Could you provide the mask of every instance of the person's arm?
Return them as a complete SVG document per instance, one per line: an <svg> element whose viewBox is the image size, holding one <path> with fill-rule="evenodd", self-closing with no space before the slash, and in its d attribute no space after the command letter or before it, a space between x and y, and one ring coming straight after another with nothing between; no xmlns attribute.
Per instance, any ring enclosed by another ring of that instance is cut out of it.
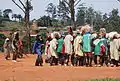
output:
<svg viewBox="0 0 120 81"><path fill-rule="evenodd" d="M36 40L33 45L32 52L34 55L35 51L36 45Z"/></svg>

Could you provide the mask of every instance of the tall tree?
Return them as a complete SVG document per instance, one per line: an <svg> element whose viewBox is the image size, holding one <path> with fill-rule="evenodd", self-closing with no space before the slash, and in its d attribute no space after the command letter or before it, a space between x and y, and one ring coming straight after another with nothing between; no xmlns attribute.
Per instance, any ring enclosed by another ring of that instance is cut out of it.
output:
<svg viewBox="0 0 120 81"><path fill-rule="evenodd" d="M107 30L108 31L114 31L112 30L120 32L120 15L119 17L118 12L119 14L118 9L113 9L110 14L108 19Z"/></svg>
<svg viewBox="0 0 120 81"><path fill-rule="evenodd" d="M4 18L8 18L9 20L9 14L13 12L12 11L11 9L5 9L3 12L3 14Z"/></svg>
<svg viewBox="0 0 120 81"><path fill-rule="evenodd" d="M0 9L0 17L2 17L2 11Z"/></svg>
<svg viewBox="0 0 120 81"><path fill-rule="evenodd" d="M62 22L60 23L64 25L67 24L70 19L69 12L69 7L67 7L67 5L63 2L65 1L61 1L59 0L59 5L57 7L57 16L58 16L60 21ZM67 22L67 23L66 24L66 22Z"/></svg>
<svg viewBox="0 0 120 81"><path fill-rule="evenodd" d="M69 7L69 11L71 16L71 26L72 24L75 28L75 8L79 3L81 0L63 0L67 5Z"/></svg>
<svg viewBox="0 0 120 81"><path fill-rule="evenodd" d="M24 4L21 0L17 0L20 2L18 3L14 0L12 0L14 4L18 7L23 11L25 15L24 20L25 18L25 24L27 32L27 34L26 32L28 39L28 43L27 41L28 45L28 51L31 52L31 45L30 40L31 42L30 33L30 22L29 24L30 16L30 11L34 10L33 9L33 6L31 4L31 0L25 0L25 2ZM22 7L20 5L21 3ZM20 4L19 5L19 3L20 3Z"/></svg>
<svg viewBox="0 0 120 81"><path fill-rule="evenodd" d="M91 7L89 7L86 12L86 23L91 25L92 26L93 26L93 22L95 13L94 9Z"/></svg>
<svg viewBox="0 0 120 81"><path fill-rule="evenodd" d="M17 14L12 14L12 18L16 19L15 20L15 22L17 18Z"/></svg>
<svg viewBox="0 0 120 81"><path fill-rule="evenodd" d="M84 6L84 4L80 4L77 9L78 9L76 17L76 24L79 25L84 25L86 23L85 18L86 14L85 16L87 8L87 7Z"/></svg>
<svg viewBox="0 0 120 81"><path fill-rule="evenodd" d="M47 7L46 12L48 13L48 17L49 15L53 20L56 16L56 7L53 3L49 3Z"/></svg>
<svg viewBox="0 0 120 81"><path fill-rule="evenodd" d="M49 27L47 26L52 26L52 21L50 17L49 16L45 16L45 15L41 17L36 21L38 22L38 26Z"/></svg>
<svg viewBox="0 0 120 81"><path fill-rule="evenodd" d="M103 24L103 20L102 13L99 11L95 11L94 15L93 24L93 29L96 31L100 31L98 30L102 27L104 27Z"/></svg>
<svg viewBox="0 0 120 81"><path fill-rule="evenodd" d="M19 22L22 21L22 15L20 14L18 14L17 17L19 20Z"/></svg>

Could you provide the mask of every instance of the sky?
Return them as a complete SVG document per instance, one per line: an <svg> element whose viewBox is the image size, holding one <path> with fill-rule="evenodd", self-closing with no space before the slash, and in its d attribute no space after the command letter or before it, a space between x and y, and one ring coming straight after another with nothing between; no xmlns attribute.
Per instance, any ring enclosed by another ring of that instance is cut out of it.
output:
<svg viewBox="0 0 120 81"><path fill-rule="evenodd" d="M95 10L100 11L103 13L108 13L114 8L118 8L118 9L120 13L120 2L119 2L116 0L83 0L79 3L87 3L84 5L89 6L90 6L94 8ZM32 12L31 10L31 13L30 18L32 19L36 18L35 19L41 18L39 17L42 16L46 14L45 10L46 10L48 4L51 2L57 5L58 4L58 0L32 0L33 10ZM13 10L13 13L25 15L24 14L12 1L13 0L0 0L1 1L0 4L0 10L8 9L8 8ZM19 0L15 0L17 1ZM21 0L23 1L25 0Z"/></svg>

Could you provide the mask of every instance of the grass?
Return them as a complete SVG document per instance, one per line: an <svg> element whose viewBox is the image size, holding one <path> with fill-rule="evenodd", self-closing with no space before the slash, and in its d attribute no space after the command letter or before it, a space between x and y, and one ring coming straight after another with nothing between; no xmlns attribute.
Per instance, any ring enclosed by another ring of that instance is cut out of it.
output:
<svg viewBox="0 0 120 81"><path fill-rule="evenodd" d="M85 80L88 81L120 81L120 78L116 79L110 78L106 78L102 79L97 79ZM9 80L4 80L7 81L11 81ZM13 79L13 81L17 81L15 80ZM80 79L79 81L81 81ZM69 80L68 79L68 81L69 81Z"/></svg>
<svg viewBox="0 0 120 81"><path fill-rule="evenodd" d="M120 81L120 78L116 79L110 78L106 78L102 79L97 79L85 80L88 81Z"/></svg>

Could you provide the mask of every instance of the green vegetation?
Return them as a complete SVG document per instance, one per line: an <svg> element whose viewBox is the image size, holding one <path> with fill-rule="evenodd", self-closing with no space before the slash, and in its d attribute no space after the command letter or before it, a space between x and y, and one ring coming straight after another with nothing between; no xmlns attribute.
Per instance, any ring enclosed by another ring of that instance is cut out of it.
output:
<svg viewBox="0 0 120 81"><path fill-rule="evenodd" d="M6 38L4 34L0 33L0 51L3 51L3 46L5 38Z"/></svg>
<svg viewBox="0 0 120 81"><path fill-rule="evenodd" d="M103 78L105 79L97 79L85 80L88 81L120 81L120 79L107 78Z"/></svg>

